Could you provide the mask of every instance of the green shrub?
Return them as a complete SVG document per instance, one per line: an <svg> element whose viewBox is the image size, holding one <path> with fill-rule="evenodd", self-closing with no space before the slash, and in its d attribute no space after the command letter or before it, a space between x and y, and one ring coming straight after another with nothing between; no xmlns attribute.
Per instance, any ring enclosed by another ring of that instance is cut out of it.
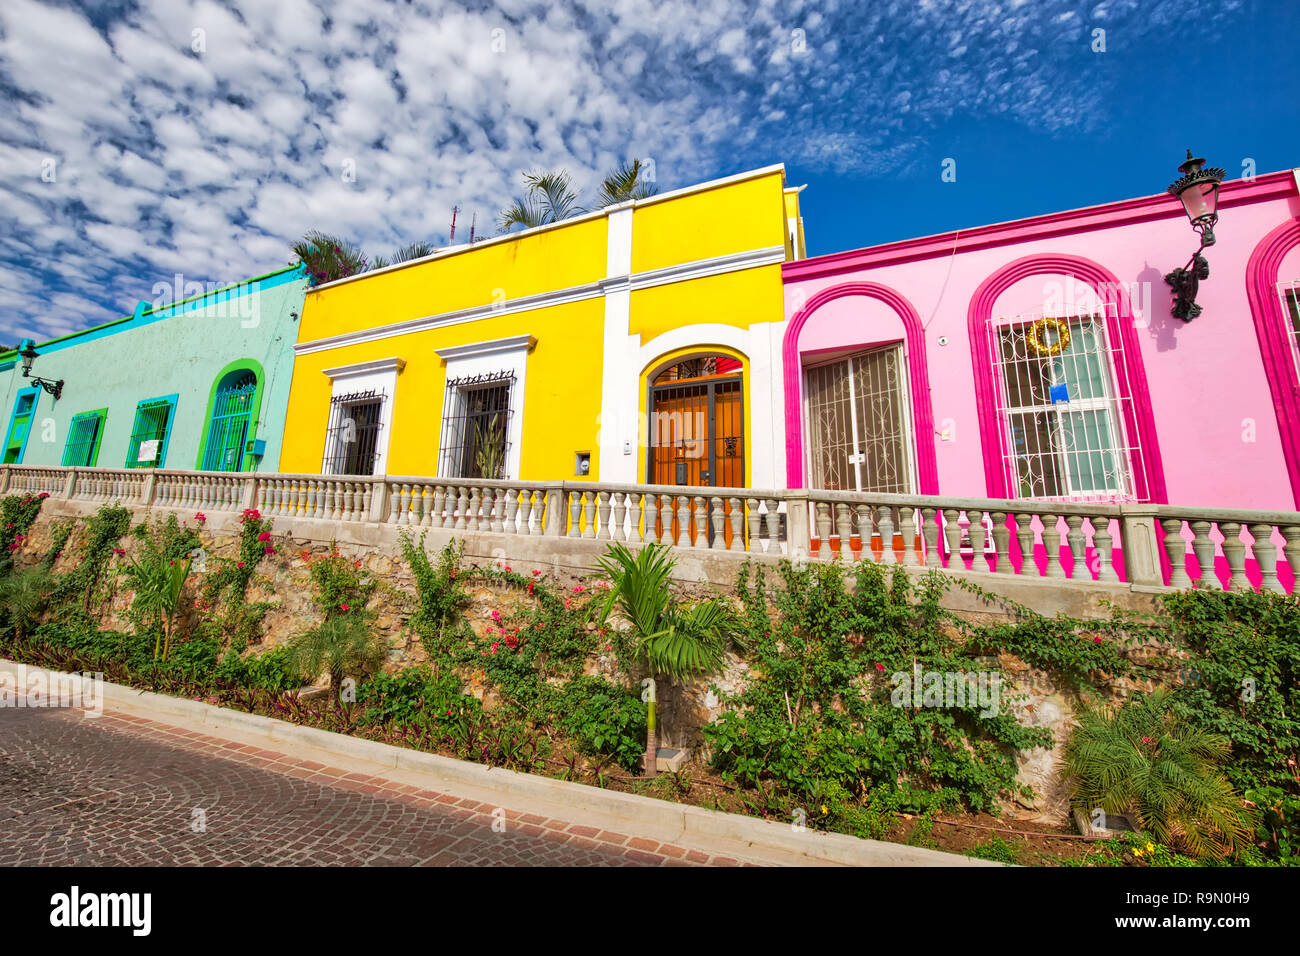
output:
<svg viewBox="0 0 1300 956"><path fill-rule="evenodd" d="M1001 675L978 660L965 623L938 605L946 583L935 573L921 580L915 595L904 571L888 575L877 564L857 564L851 594L839 564L815 564L799 570L785 561L780 570L785 586L772 595L778 615L770 615L761 570L754 579L747 567L737 584L746 643L751 647L754 670L744 692L726 699L730 707L703 730L719 772L746 787L761 788L790 807L808 807L810 823L840 829L865 825L859 811L880 788L898 790L897 808L916 812L957 805L996 813L999 793L1018 792L1016 751L1051 744L1050 731L1020 726L1004 704L991 713L974 700L955 707L914 706L909 696L893 704L892 675L910 675L913 671L983 673L988 681Z"/></svg>
<svg viewBox="0 0 1300 956"><path fill-rule="evenodd" d="M572 740L580 752L594 756L610 756L625 769L634 770L639 766L644 750L646 727L646 710L638 697L600 677L580 676L565 684L550 701L558 728Z"/></svg>
<svg viewBox="0 0 1300 956"><path fill-rule="evenodd" d="M974 858L999 862L1007 864L1014 864L1018 863L1019 849L1016 845L1006 841L995 835L988 841L978 845L966 851L966 855Z"/></svg>
<svg viewBox="0 0 1300 956"><path fill-rule="evenodd" d="M221 658L215 669L213 676L220 681L240 687L262 689L274 692L293 691L310 682L294 666L290 650L283 645L258 654L250 653L243 657L236 648L229 648Z"/></svg>
<svg viewBox="0 0 1300 956"><path fill-rule="evenodd" d="M448 672L436 677L428 667L417 667L405 670L395 675L381 673L359 687L357 701L362 714L361 721L364 725L422 729L447 732L482 713L481 703L474 696L463 694L460 680Z"/></svg>
<svg viewBox="0 0 1300 956"><path fill-rule="evenodd" d="M414 576L418 602L407 624L419 637L436 671L449 656L459 651L471 633L463 615L472 600L461 575L460 565L464 543L453 539L442 549L436 562L432 562L424 546L425 536L423 532L417 542L408 530L404 528L399 534L400 546L404 557Z"/></svg>
<svg viewBox="0 0 1300 956"><path fill-rule="evenodd" d="M1098 807L1108 814L1125 815L1163 844L1185 847L1195 856L1222 858L1241 853L1251 829L1242 802L1219 767L1229 754L1230 744L1226 737L1207 731L1172 713L1169 692L1158 690L1151 694L1132 698L1119 707L1107 706L1084 710L1066 746L1061 767L1071 786L1071 808L1086 815Z"/></svg>

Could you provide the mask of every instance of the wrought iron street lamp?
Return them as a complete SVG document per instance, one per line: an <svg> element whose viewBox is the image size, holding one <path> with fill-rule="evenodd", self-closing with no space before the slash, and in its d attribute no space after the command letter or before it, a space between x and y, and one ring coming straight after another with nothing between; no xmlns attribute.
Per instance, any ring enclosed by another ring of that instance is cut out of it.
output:
<svg viewBox="0 0 1300 956"><path fill-rule="evenodd" d="M53 396L56 401L60 398L64 380L51 381L30 374L32 365L38 355L32 339L23 339L18 353L22 360L22 373L24 378L29 378Z"/></svg>
<svg viewBox="0 0 1300 956"><path fill-rule="evenodd" d="M1189 321L1201 313L1202 307L1195 302L1200 280L1208 278L1209 272L1208 262L1200 253L1216 242L1213 229L1218 220L1217 207L1219 187L1225 176L1225 170L1221 168L1204 169L1205 158L1194 158L1189 148L1186 161L1178 167L1182 177L1168 187L1167 191L1182 202L1192 227L1200 237L1200 244L1185 267L1170 272L1164 279L1174 292L1174 302L1171 311L1173 317Z"/></svg>

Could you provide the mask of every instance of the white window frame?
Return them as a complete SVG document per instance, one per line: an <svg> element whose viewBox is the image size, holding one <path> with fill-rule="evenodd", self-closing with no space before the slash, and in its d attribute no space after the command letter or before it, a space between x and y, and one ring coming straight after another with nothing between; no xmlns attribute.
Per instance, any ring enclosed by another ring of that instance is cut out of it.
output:
<svg viewBox="0 0 1300 956"><path fill-rule="evenodd" d="M445 364L445 381L501 372L513 372L515 380L509 396L510 410L507 438L509 448L504 474L506 480L517 480L520 476L522 441L525 407L527 359L537 342L536 336L520 335L460 346L446 347L435 351ZM438 445L438 471L440 477L451 477L441 475L450 436L444 436L440 430ZM457 389L456 401L463 402L464 398ZM443 409L443 418L447 418L448 410Z"/></svg>
<svg viewBox="0 0 1300 956"><path fill-rule="evenodd" d="M1300 311L1300 277L1295 279L1279 281L1276 286L1284 328L1284 334L1291 347L1291 353L1293 360L1293 373L1292 385L1300 387L1300 332L1292 318L1292 302L1296 303L1296 308Z"/></svg>
<svg viewBox="0 0 1300 956"><path fill-rule="evenodd" d="M380 413L379 432L377 436L373 474L377 476L386 475L398 375L405 366L405 360L394 357L346 366L324 369L322 373L331 379L331 408L335 397L371 389L383 397ZM322 461L337 459L337 449L326 448ZM327 441L330 440L327 423ZM334 442L339 440L335 435Z"/></svg>
<svg viewBox="0 0 1300 956"><path fill-rule="evenodd" d="M1135 501L1135 463L1115 379L1114 349L1104 314L1061 316L1070 326L1087 319L1100 334L1103 397L1070 398L1067 410L1058 409L1056 403L1012 406L1007 368L1002 349L1002 333L1009 328L1026 328L1042 317L1041 312L1019 315L992 323L990 340L991 358L997 379L999 432L1004 451L1001 464L1007 470L1008 488L1016 498L1022 498L1011 421L1013 415L1046 414L1052 416L1054 439L1059 450L1055 457L1058 480L1063 487L1064 494L1024 500L1096 501L1114 500ZM1104 413L1111 431L1112 453L1118 468L1116 488L1081 490L1073 486L1063 430L1063 414L1094 411Z"/></svg>
<svg viewBox="0 0 1300 956"><path fill-rule="evenodd" d="M904 443L907 471L907 494L917 494L917 475L916 446L911 395L910 370L906 341L899 340L860 347L851 346L845 350L837 350L837 357L814 361L803 365L801 377L805 463L806 474L811 478L818 468L813 458L812 430L814 426L812 406L810 401L808 371L844 362L851 363L848 377L851 427L854 448L860 447L855 384L851 361L864 354L889 348L897 349L899 357L899 397L903 418L901 439ZM863 462L851 463L856 479L856 488L847 490L863 493Z"/></svg>

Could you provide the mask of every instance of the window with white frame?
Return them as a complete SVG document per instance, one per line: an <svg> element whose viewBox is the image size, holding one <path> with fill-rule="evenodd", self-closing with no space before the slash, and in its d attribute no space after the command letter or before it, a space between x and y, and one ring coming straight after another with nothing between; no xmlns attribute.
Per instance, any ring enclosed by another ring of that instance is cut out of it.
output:
<svg viewBox="0 0 1300 956"><path fill-rule="evenodd" d="M1287 320L1286 325L1287 338L1291 346L1291 351L1294 362L1295 382L1300 385L1300 278L1278 283L1277 290L1283 309L1283 313Z"/></svg>
<svg viewBox="0 0 1300 956"><path fill-rule="evenodd" d="M331 396L321 474L362 475L385 475L397 378L406 363L401 358L389 358L354 365L322 370L331 380Z"/></svg>
<svg viewBox="0 0 1300 956"><path fill-rule="evenodd" d="M1067 318L1020 316L999 325L991 341L999 380L998 397L1004 461L1020 498L1072 500L1131 500L1134 496L1132 462L1141 458L1126 439L1120 400L1114 384L1116 350L1111 347L1102 315L1086 315Z"/></svg>
<svg viewBox="0 0 1300 956"><path fill-rule="evenodd" d="M530 334L511 337L437 349L437 354L447 364L442 426L437 446L440 477L474 479L519 478L528 358L538 340Z"/></svg>
<svg viewBox="0 0 1300 956"><path fill-rule="evenodd" d="M504 479L509 477L511 421L513 409L515 378L513 371L503 370L447 380L438 476L453 478L488 479Z"/></svg>
<svg viewBox="0 0 1300 956"><path fill-rule="evenodd" d="M903 345L899 343L867 350L805 368L806 415L811 476L814 487L831 490L867 491L881 493L912 493L914 476L911 431Z"/></svg>

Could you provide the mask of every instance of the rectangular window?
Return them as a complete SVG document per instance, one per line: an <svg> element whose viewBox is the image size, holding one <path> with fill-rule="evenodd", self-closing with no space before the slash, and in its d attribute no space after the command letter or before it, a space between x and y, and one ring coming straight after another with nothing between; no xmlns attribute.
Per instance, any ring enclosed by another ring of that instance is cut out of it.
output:
<svg viewBox="0 0 1300 956"><path fill-rule="evenodd" d="M995 344L1001 381L1002 419L1019 497L1057 499L1100 498L1110 499L1130 496L1129 449L1125 448L1118 409L1111 382L1111 358L1102 316L1086 316L1057 321L1046 319L1000 326Z"/></svg>
<svg viewBox="0 0 1300 956"><path fill-rule="evenodd" d="M134 421L125 466L129 468L163 467L177 395L164 398L152 399L138 404Z"/></svg>
<svg viewBox="0 0 1300 956"><path fill-rule="evenodd" d="M331 401L330 423L327 433L326 452L322 467L322 474L357 475L374 475L379 445L383 406L387 398L386 392L367 389L334 396Z"/></svg>
<svg viewBox="0 0 1300 956"><path fill-rule="evenodd" d="M510 443L508 439L515 377L514 372L504 371L448 380L445 396L439 476L453 478L503 479L508 477Z"/></svg>
<svg viewBox="0 0 1300 956"><path fill-rule="evenodd" d="M38 392L38 388L29 388L18 393L5 444L3 460L5 464L21 463L33 415Z"/></svg>
<svg viewBox="0 0 1300 956"><path fill-rule="evenodd" d="M81 413L73 417L69 429L61 464L65 466L92 467L96 466L107 408L93 411Z"/></svg>
<svg viewBox="0 0 1300 956"><path fill-rule="evenodd" d="M903 349L901 343L862 352L806 370L810 458L814 486L821 489L907 494L914 491L910 429Z"/></svg>
<svg viewBox="0 0 1300 956"><path fill-rule="evenodd" d="M1288 319L1286 327L1287 337L1292 347L1292 354L1295 361L1296 382L1300 385L1300 279L1278 283L1278 292L1282 301L1284 313Z"/></svg>

